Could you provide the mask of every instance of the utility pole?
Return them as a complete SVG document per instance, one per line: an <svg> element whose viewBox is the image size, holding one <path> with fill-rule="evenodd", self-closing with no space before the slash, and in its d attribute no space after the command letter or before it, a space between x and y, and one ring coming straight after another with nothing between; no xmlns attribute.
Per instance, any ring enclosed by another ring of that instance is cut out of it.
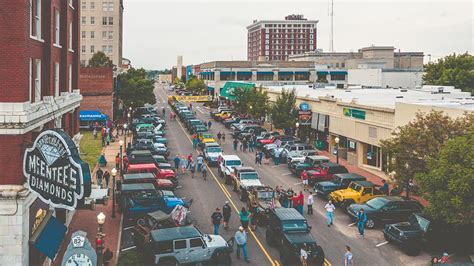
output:
<svg viewBox="0 0 474 266"><path fill-rule="evenodd" d="M333 33L334 27L333 23L334 13L334 2L335 1L331 0L331 7L330 14L331 18L330 29L330 52L334 52L334 31Z"/></svg>

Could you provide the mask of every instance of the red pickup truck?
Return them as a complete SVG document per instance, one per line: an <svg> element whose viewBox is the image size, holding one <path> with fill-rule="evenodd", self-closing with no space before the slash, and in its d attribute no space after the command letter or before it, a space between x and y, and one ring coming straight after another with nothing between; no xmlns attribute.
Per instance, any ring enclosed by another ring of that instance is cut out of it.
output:
<svg viewBox="0 0 474 266"><path fill-rule="evenodd" d="M306 179L307 177L309 184L313 184L317 182L326 181L332 180L334 174L348 173L348 172L347 168L341 165L329 162L328 163L324 163L319 167L315 169L305 170L301 173L301 179Z"/></svg>
<svg viewBox="0 0 474 266"><path fill-rule="evenodd" d="M162 169L158 168L155 164L151 163L146 163L148 164L131 164L129 165L127 170L127 174L140 173L152 173L154 174L156 179L164 179L175 180L175 174L173 170L169 169Z"/></svg>

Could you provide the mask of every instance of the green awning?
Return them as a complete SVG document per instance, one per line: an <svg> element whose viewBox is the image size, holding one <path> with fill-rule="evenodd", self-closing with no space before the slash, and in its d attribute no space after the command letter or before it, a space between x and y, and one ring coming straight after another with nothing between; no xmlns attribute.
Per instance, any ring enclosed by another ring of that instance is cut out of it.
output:
<svg viewBox="0 0 474 266"><path fill-rule="evenodd" d="M220 96L229 100L234 101L235 99L235 95L234 93L235 89L239 88L244 90L248 90L256 88L254 83L244 82L239 82L227 81L222 89L221 88Z"/></svg>

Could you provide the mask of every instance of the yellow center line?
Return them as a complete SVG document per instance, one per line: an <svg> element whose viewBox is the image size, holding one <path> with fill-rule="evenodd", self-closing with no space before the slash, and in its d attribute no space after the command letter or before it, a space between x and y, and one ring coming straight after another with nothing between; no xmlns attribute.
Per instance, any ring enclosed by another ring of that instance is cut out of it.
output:
<svg viewBox="0 0 474 266"><path fill-rule="evenodd" d="M227 197L229 201L234 208L237 214L240 214L239 210L231 198L230 194L224 186L217 178L210 168L209 171L213 177L214 179L221 189L226 197ZM267 251L253 231L249 230L251 231L249 231L264 254L272 266L279 266L279 264L275 259L275 263L272 258ZM180 122L176 120L190 142L192 145L192 141L191 139ZM207 162L206 164L205 162L206 166L208 166ZM195 150L198 152L197 148Z"/></svg>

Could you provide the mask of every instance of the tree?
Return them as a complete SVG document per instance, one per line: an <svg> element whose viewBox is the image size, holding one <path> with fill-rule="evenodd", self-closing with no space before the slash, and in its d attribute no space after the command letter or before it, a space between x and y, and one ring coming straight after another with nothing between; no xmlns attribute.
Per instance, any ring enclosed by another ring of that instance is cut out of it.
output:
<svg viewBox="0 0 474 266"><path fill-rule="evenodd" d="M207 91L207 87L203 80L197 78L193 76L192 75L188 81L187 81L185 85L186 89L194 94L205 94Z"/></svg>
<svg viewBox="0 0 474 266"><path fill-rule="evenodd" d="M112 67L114 66L111 59L104 53L102 51L98 51L89 59L88 63L88 67Z"/></svg>
<svg viewBox="0 0 474 266"><path fill-rule="evenodd" d="M436 62L425 65L425 73L423 77L423 83L430 85L446 85L453 86L467 92L474 93L474 56L467 53L459 55L453 54L454 55L449 55L441 59Z"/></svg>
<svg viewBox="0 0 474 266"><path fill-rule="evenodd" d="M271 110L271 114L272 122L275 127L279 129L286 129L293 128L295 125L298 111L295 105L296 103L296 94L294 90L290 91L282 90L282 92L277 98L275 104L272 105Z"/></svg>
<svg viewBox="0 0 474 266"><path fill-rule="evenodd" d="M119 97L126 107L131 107L133 108L140 107L147 103L150 104L154 104L156 101L154 93L154 80L150 79L147 79L147 72L143 68L139 69L130 68L126 73L119 74L118 78L121 85L118 93L118 97Z"/></svg>
<svg viewBox="0 0 474 266"><path fill-rule="evenodd" d="M455 120L441 112L433 111L425 115L417 112L415 120L405 125L398 128L392 134L392 138L381 141L383 153L388 156L388 172L395 172L395 183L398 185L406 185L410 179L414 178L414 173L427 173L428 169L426 161L428 158L436 156L447 141L461 135L465 134L468 126L474 123L474 114L471 113Z"/></svg>
<svg viewBox="0 0 474 266"><path fill-rule="evenodd" d="M180 78L176 77L173 82L174 85L178 85L180 82Z"/></svg>
<svg viewBox="0 0 474 266"><path fill-rule="evenodd" d="M440 219L453 226L466 225L472 224L474 220L474 128L472 125L470 130L464 135L448 140L440 150L439 154L429 158L427 162L428 172L416 176L416 179L419 183L423 193L423 197L431 203L423 210L435 219Z"/></svg>
<svg viewBox="0 0 474 266"><path fill-rule="evenodd" d="M234 104L235 108L239 113L244 114L249 114L254 118L258 118L265 117L268 111L268 92L264 91L262 87L250 89L245 89L237 87L234 91L235 99Z"/></svg>

